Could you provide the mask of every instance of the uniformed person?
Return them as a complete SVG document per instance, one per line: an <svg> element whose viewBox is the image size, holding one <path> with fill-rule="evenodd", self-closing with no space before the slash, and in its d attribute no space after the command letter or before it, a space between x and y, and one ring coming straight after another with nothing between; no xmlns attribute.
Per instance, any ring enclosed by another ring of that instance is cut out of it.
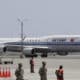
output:
<svg viewBox="0 0 80 80"><path fill-rule="evenodd" d="M33 56L30 60L30 72L33 73L34 73L34 61Z"/></svg>
<svg viewBox="0 0 80 80"><path fill-rule="evenodd" d="M20 63L19 62L18 67L15 72L16 80L25 80L23 78L24 70L22 68L22 64Z"/></svg>
<svg viewBox="0 0 80 80"><path fill-rule="evenodd" d="M46 62L43 61L42 64L42 66L39 70L40 80L47 80L47 73Z"/></svg>
<svg viewBox="0 0 80 80"><path fill-rule="evenodd" d="M55 71L57 78L57 80L64 80L63 74L64 75L63 67L64 66L60 65L58 70L56 70L56 73Z"/></svg>

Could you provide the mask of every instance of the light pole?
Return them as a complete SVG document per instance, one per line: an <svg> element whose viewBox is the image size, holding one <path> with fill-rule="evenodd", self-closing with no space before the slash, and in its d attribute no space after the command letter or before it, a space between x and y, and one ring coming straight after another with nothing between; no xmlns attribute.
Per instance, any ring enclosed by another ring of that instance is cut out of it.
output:
<svg viewBox="0 0 80 80"><path fill-rule="evenodd" d="M22 22L19 18L18 21L20 22L21 28L21 56L19 57L23 57L23 46L24 48L23 44L24 40L23 28L23 20Z"/></svg>

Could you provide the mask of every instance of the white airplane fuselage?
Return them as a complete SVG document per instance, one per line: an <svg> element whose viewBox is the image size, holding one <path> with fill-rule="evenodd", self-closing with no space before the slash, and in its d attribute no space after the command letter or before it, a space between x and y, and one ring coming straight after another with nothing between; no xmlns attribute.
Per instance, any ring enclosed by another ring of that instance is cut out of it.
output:
<svg viewBox="0 0 80 80"><path fill-rule="evenodd" d="M6 50L11 51L21 51L21 45L23 47L23 51L25 55L31 55L36 54L36 52L40 53L39 52L43 54L41 55L47 56L47 53L52 52L52 53L55 52L59 55L67 55L69 51L70 52L80 52L80 35L54 35L52 36L43 37L37 38L26 38L22 43L20 39L14 39L14 41L10 41L4 42L4 48L5 46Z"/></svg>

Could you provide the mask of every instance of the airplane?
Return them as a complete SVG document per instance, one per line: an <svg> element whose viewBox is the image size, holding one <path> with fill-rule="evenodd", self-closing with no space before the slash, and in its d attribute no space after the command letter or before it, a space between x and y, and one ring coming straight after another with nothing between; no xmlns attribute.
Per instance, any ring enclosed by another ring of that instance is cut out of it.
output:
<svg viewBox="0 0 80 80"><path fill-rule="evenodd" d="M51 35L53 36L48 36L36 38L27 38L29 37L25 38L25 39L22 44L22 42L21 42L20 38L13 38L15 39L9 38L11 39L7 38L7 42L6 39L4 39L5 41L2 42L4 43L1 43L1 39L0 37L0 42L1 44L5 45L1 47L1 49L3 52L10 51L17 52L21 52L22 48L21 50L21 45L23 49L23 53L26 57L29 56L37 56L39 55L35 53L41 53L41 57L47 57L48 55L48 53L52 53L56 52L56 54L64 56L62 55L66 55L65 56L69 54L69 52L80 52L80 35Z"/></svg>
<svg viewBox="0 0 80 80"><path fill-rule="evenodd" d="M4 43L8 42L19 41L21 39L19 38L0 38L0 53L3 52L4 52L5 47Z"/></svg>

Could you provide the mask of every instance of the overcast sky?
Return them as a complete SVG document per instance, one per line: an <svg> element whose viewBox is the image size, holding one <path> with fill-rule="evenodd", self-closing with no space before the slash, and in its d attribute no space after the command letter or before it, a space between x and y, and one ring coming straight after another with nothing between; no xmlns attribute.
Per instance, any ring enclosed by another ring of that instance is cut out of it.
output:
<svg viewBox="0 0 80 80"><path fill-rule="evenodd" d="M28 37L35 37L51 35L60 34L80 34L80 0L0 0L0 37L20 37L20 29L21 31L20 22L19 23L18 18L22 20L24 23L24 35L26 35Z"/></svg>

